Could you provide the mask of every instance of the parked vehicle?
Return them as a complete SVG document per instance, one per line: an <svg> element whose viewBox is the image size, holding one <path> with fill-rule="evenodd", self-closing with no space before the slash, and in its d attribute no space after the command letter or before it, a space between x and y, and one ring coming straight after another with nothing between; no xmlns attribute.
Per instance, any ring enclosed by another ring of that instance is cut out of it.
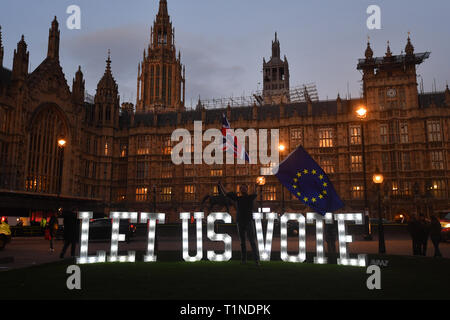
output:
<svg viewBox="0 0 450 320"><path fill-rule="evenodd" d="M103 218L101 219L91 219L89 227L89 240L111 240L112 226L112 220L108 218ZM125 220L121 220L119 227L119 234L124 234L125 236L126 242L130 242L132 237L136 234L136 225L132 224Z"/></svg>
<svg viewBox="0 0 450 320"><path fill-rule="evenodd" d="M439 219L442 229L441 231L442 235L442 240L445 241L449 241L450 239L450 213L442 213L439 215Z"/></svg>

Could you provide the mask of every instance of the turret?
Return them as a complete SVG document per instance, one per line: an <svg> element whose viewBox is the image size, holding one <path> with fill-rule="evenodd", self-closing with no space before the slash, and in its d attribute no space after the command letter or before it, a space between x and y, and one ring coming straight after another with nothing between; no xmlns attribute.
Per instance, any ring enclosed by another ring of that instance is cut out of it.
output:
<svg viewBox="0 0 450 320"><path fill-rule="evenodd" d="M22 35L21 40L17 43L17 48L14 52L13 64L12 75L12 81L24 81L28 75L29 53L27 50L27 45L24 39L24 35Z"/></svg>
<svg viewBox="0 0 450 320"><path fill-rule="evenodd" d="M72 94L73 101L76 103L81 104L84 102L85 94L85 81L83 78L83 74L81 70L81 66L79 66L78 70L75 75L75 78L73 79Z"/></svg>
<svg viewBox="0 0 450 320"><path fill-rule="evenodd" d="M120 108L118 90L118 86L112 74L111 67L111 63L110 52L108 52L108 58L106 61L106 67L105 72L102 78L97 85L97 89L94 101L95 101L95 118L98 125L108 126L108 125L112 126L118 123L119 109Z"/></svg>

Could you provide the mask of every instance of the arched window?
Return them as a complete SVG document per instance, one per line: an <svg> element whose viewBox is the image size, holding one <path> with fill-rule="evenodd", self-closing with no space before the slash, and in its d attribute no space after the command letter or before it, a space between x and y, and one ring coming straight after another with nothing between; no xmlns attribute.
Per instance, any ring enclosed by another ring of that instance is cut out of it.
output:
<svg viewBox="0 0 450 320"><path fill-rule="evenodd" d="M67 135L65 126L58 114L54 108L45 108L39 112L33 121L29 137L28 156L26 184L26 190L29 191L43 193L61 193L63 159L64 147L66 144L61 144L61 139L67 140Z"/></svg>

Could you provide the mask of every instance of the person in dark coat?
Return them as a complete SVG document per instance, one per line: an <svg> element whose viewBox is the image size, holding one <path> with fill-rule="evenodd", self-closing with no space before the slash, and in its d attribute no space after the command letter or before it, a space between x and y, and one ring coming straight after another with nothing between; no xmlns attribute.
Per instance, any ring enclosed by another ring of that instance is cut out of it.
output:
<svg viewBox="0 0 450 320"><path fill-rule="evenodd" d="M430 229L430 225L423 214L419 214L419 226L420 224L419 231L419 239L420 253L422 256L426 256L427 251L427 247Z"/></svg>
<svg viewBox="0 0 450 320"><path fill-rule="evenodd" d="M420 255L420 234L419 236L420 230L420 224L416 217L412 216L409 221L408 224L408 232L409 232L412 239L413 256L414 255Z"/></svg>
<svg viewBox="0 0 450 320"><path fill-rule="evenodd" d="M58 223L56 217L52 215L47 226L49 237L50 247L50 251L53 252L54 252L54 237L56 236L56 232L58 227Z"/></svg>
<svg viewBox="0 0 450 320"><path fill-rule="evenodd" d="M233 192L227 193L221 183L219 181L218 187L221 194L227 197L236 203L237 213L237 220L238 232L241 244L241 263L245 265L247 256L246 243L246 237L248 237L252 250L254 259L257 265L260 265L259 259L260 261L259 253L256 241L256 231L253 217L254 207L254 202L257 198L257 194L248 194L248 187L245 185L241 185L239 191L240 189L241 196L239 196Z"/></svg>
<svg viewBox="0 0 450 320"><path fill-rule="evenodd" d="M337 232L337 228L336 223L334 220L332 224L325 224L325 237L327 244L328 253L336 254L336 248Z"/></svg>
<svg viewBox="0 0 450 320"><path fill-rule="evenodd" d="M434 257L442 257L442 255L439 249L439 245L442 239L441 230L441 226L440 222L435 215L431 217L430 232L430 237L434 247Z"/></svg>
<svg viewBox="0 0 450 320"><path fill-rule="evenodd" d="M75 257L75 251L79 236L79 221L77 215L77 210L68 211L63 213L64 225L64 245L60 257L62 259L64 258L67 248L71 245L71 257Z"/></svg>

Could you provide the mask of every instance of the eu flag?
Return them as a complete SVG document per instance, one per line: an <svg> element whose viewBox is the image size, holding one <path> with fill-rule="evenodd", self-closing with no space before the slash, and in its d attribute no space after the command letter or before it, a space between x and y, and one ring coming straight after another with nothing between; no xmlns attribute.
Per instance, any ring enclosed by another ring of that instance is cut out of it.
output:
<svg viewBox="0 0 450 320"><path fill-rule="evenodd" d="M278 167L278 172L274 172L279 181L293 194L306 205L323 215L329 212L333 212L343 207L344 204L336 192L331 182L323 170L300 145L296 150L287 157Z"/></svg>

